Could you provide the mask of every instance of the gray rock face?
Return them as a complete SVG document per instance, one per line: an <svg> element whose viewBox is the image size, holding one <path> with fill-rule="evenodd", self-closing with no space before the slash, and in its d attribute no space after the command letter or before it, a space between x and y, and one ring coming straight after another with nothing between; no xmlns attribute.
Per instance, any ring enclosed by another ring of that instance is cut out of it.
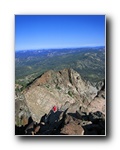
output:
<svg viewBox="0 0 120 150"><path fill-rule="evenodd" d="M52 107L55 105L59 108L63 110L64 110L69 107L69 112L73 112L77 110L81 106L85 108L87 108L87 107L92 100L96 97L98 91L96 87L94 87L89 83L86 82L82 80L80 75L75 71L72 69L65 69L58 72L53 72L55 71L51 70L45 73L39 78L37 79L28 87L26 89L24 92L25 97L27 105L29 109L33 120L39 123L41 118L45 113L48 114Z"/></svg>
<svg viewBox="0 0 120 150"><path fill-rule="evenodd" d="M103 113L105 116L106 110L106 103L105 96L106 98L105 93L105 82L101 82L102 84L102 86L101 86L99 91L98 91L97 95L89 104L87 108L88 108L88 112L94 112L99 111Z"/></svg>
<svg viewBox="0 0 120 150"><path fill-rule="evenodd" d="M30 117L30 113L25 101L25 98L23 94L19 92L16 92L15 95L15 124L20 127L21 126L23 125L24 127L27 123L28 125L28 118Z"/></svg>

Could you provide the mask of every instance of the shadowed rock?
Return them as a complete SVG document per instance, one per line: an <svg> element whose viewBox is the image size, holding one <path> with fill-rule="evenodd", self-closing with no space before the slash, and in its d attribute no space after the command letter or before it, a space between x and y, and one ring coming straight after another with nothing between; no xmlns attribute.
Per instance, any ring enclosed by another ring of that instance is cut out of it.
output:
<svg viewBox="0 0 120 150"><path fill-rule="evenodd" d="M16 107L16 115L15 119L16 123L15 129L17 134L36 135L105 135L105 97L104 84L99 82L99 87L98 89L90 84L89 82L84 81L78 73L72 69L64 69L58 72L51 70L45 73L35 80L25 89L23 93L16 93L16 99L15 103ZM57 106L58 110L55 112L52 111L53 106ZM31 122L30 120L31 117Z"/></svg>

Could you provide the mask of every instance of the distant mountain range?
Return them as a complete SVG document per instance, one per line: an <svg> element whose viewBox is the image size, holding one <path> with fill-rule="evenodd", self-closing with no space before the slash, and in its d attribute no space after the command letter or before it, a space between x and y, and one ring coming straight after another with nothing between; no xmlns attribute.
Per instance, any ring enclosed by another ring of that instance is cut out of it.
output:
<svg viewBox="0 0 120 150"><path fill-rule="evenodd" d="M66 68L72 68L81 74L82 77L87 80L94 83L103 80L105 75L105 48L104 46L100 46L98 47L93 47L73 48L53 49L28 50L22 51L16 51L15 54L15 67L16 83L21 84L19 85L25 86L35 78L39 76L45 72L46 71L51 69L57 71Z"/></svg>
<svg viewBox="0 0 120 150"><path fill-rule="evenodd" d="M105 46L83 46L81 47L73 47L59 48L47 48L33 49L28 49L16 50L16 52L21 51L25 52L26 51L37 51L50 50L56 50L60 49L58 50L62 49L60 50L64 49L66 50L66 49L70 50L71 49L77 49L86 48L84 49L89 48L95 49L94 48L96 49L97 47L98 49L101 48L105 48Z"/></svg>

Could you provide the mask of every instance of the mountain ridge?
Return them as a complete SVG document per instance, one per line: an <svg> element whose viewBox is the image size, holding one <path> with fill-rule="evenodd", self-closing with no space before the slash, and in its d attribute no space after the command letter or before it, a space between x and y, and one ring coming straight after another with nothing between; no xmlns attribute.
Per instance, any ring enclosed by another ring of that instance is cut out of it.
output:
<svg viewBox="0 0 120 150"><path fill-rule="evenodd" d="M53 105L57 105L59 108L67 102L68 102L71 104L76 103L76 101L80 108L81 103L83 105L87 105L97 96L97 92L98 92L97 88L92 86L89 82L84 82L81 78L81 77L77 72L72 69L63 69L63 70L56 72L55 72L52 70L49 71L45 73L39 78L37 79L30 85L24 90L24 94L29 108L30 109L34 110L33 117L37 123L38 122L40 122L36 119L35 119L35 115L40 117L41 115L41 118L44 114L49 112ZM36 109L32 109L34 105L35 108L39 107L41 110L41 112L38 113ZM40 105L43 107L42 109L40 106ZM40 113L42 112L43 110L43 113Z"/></svg>

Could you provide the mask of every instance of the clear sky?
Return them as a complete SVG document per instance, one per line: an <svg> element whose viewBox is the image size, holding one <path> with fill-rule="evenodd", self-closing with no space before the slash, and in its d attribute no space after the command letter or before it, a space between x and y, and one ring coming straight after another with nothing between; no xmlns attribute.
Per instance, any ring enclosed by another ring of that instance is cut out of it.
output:
<svg viewBox="0 0 120 150"><path fill-rule="evenodd" d="M94 46L105 46L105 16L103 15L15 15L15 50L37 49L42 48L62 48L73 47Z"/></svg>

